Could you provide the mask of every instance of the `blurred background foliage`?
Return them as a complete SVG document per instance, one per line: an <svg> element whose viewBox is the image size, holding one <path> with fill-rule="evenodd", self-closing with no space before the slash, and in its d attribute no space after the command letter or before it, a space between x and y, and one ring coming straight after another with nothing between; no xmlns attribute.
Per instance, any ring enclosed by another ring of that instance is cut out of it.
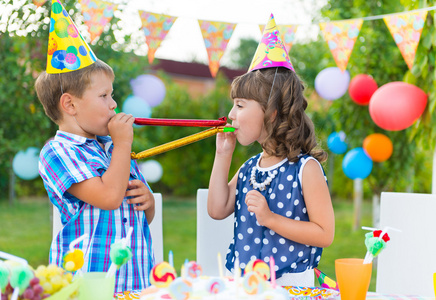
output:
<svg viewBox="0 0 436 300"><path fill-rule="evenodd" d="M361 73L371 75L380 86L391 81L406 81L417 85L429 93L429 104L423 118L410 128L396 132L386 131L376 126L371 119L366 106L356 105L347 94L335 101L322 100L314 90L314 79L321 70L336 65L321 33L317 40L294 44L290 52L291 59L297 72L306 84L306 96L309 101L308 113L314 122L320 146L327 151L327 137L334 131L345 131L349 149L362 146L363 139L369 134L377 132L387 135L393 141L394 149L392 157L384 163L375 163L371 174L364 182L365 198L384 191L430 192L432 160L436 132L432 123L432 115L436 106L435 73L435 53L436 39L433 10L428 16L418 49L415 66L410 72L382 19L365 21L355 45L348 66L351 77ZM6 200L8 187L12 180L16 196L46 195L41 178L28 181L13 178L11 163L16 153L29 147L42 147L47 140L55 135L56 127L45 115L33 87L35 79L45 67L46 63L50 1L44 4L45 9L36 13L34 5L29 1L7 17L6 26L0 28L0 119L0 200ZM197 188L207 188L215 151L215 138L210 138L154 157L163 167L163 178L152 186L153 191L177 195L195 195ZM232 105L229 95L230 81L219 73L215 81L215 86L209 93L196 97L190 96L187 89L175 83L168 74L159 71L158 76L164 81L167 95L161 104L153 108L152 117L163 118L213 119L227 115ZM131 93L130 80L141 74L151 73L147 57L133 54L134 44L130 36L116 37L120 30L120 20L114 17L109 30L104 32L96 44L91 46L97 57L111 65L116 75L114 86L114 97L120 109L124 100ZM398 12L433 5L435 1L389 0L381 1L347 0L330 0L313 22L354 18ZM150 127L135 128L133 151L137 152L198 132L199 128ZM353 182L344 175L341 167L343 156L329 153L329 161L325 166L330 180L331 196L352 199ZM238 48L231 52L233 68L246 70L259 41L242 39ZM243 147L238 145L235 152L230 177L244 161L261 150L258 145ZM82 18L74 0L64 0L64 6L78 25Z"/></svg>

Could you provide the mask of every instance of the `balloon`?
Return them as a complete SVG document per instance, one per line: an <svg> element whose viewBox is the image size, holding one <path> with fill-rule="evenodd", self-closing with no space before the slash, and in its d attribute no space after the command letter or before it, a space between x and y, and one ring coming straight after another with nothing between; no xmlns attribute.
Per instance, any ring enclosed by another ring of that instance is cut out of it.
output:
<svg viewBox="0 0 436 300"><path fill-rule="evenodd" d="M323 70L316 76L315 81L315 88L318 94L323 98L329 100L334 100L339 98L343 96L347 91L350 80L350 76L348 71L342 72L339 68L335 67L331 67Z"/></svg>
<svg viewBox="0 0 436 300"><path fill-rule="evenodd" d="M347 148L347 143L345 143L345 137L346 137L345 133L341 131L342 132L334 132L330 134L327 141L327 145L331 152L335 153L336 154L342 154L346 152Z"/></svg>
<svg viewBox="0 0 436 300"><path fill-rule="evenodd" d="M39 173L38 170L39 152L41 151L37 148L33 147L29 147L24 151L19 151L14 157L12 163L12 167L15 174L20 178L24 180L31 180L37 177Z"/></svg>
<svg viewBox="0 0 436 300"><path fill-rule="evenodd" d="M378 89L371 98L369 105L369 109L370 115L375 124L386 130L397 131L405 129L413 124L422 114L427 104L427 94L422 90L414 85L403 82L392 82L384 85Z"/></svg>
<svg viewBox="0 0 436 300"><path fill-rule="evenodd" d="M373 162L369 156L365 152L363 148L359 147L351 150L345 155L342 163L342 167L344 172L346 176L353 180L358 178L363 179L367 177L372 172Z"/></svg>
<svg viewBox="0 0 436 300"><path fill-rule="evenodd" d="M359 74L352 78L349 87L348 91L350 96L353 101L360 105L368 105L370 101L371 97L378 88L377 84L373 78L368 75L364 74Z"/></svg>
<svg viewBox="0 0 436 300"><path fill-rule="evenodd" d="M154 160L149 160L140 164L139 165L140 170L147 182L154 183L158 181L159 181L163 174L163 170L162 167L159 162L158 162Z"/></svg>
<svg viewBox="0 0 436 300"><path fill-rule="evenodd" d="M363 142L363 148L368 156L375 162L382 162L387 160L392 155L393 149L393 145L390 139L386 135L379 133L375 133L366 137Z"/></svg>
<svg viewBox="0 0 436 300"><path fill-rule="evenodd" d="M151 115L151 109L148 103L145 102L145 101L138 97L133 95L129 95L123 104L122 110L124 113L133 115L135 117L145 118L149 118Z"/></svg>
<svg viewBox="0 0 436 300"><path fill-rule="evenodd" d="M162 102L165 96L166 91L164 83L157 77L149 74L145 74L140 76L130 81L130 82L134 95L143 99L152 107L156 106Z"/></svg>

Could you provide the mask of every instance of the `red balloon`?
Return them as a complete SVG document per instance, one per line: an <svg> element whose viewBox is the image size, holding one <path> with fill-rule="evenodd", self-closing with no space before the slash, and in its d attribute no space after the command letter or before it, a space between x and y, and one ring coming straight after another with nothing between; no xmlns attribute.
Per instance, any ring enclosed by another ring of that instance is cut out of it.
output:
<svg viewBox="0 0 436 300"><path fill-rule="evenodd" d="M369 105L369 112L372 119L376 125L386 130L395 131L403 130L412 125L422 114L427 104L428 95L422 90L414 85L403 82L392 82L384 85L378 89L371 98Z"/></svg>
<svg viewBox="0 0 436 300"><path fill-rule="evenodd" d="M364 74L359 74L354 77L351 81L349 87L349 95L353 101L360 105L368 105L370 101L371 97L374 93L377 90L378 86L374 79L368 75Z"/></svg>

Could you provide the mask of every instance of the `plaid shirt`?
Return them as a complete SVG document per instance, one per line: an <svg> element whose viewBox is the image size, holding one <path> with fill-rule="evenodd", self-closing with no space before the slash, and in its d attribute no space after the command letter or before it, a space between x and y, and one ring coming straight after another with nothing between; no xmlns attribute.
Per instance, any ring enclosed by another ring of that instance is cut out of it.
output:
<svg viewBox="0 0 436 300"><path fill-rule="evenodd" d="M58 131L54 139L45 145L40 153L39 172L42 178L50 200L60 212L63 227L56 237L52 240L50 255L50 262L62 267L63 257L68 251L70 242L86 233L90 238L79 243L76 247L82 249L85 254L85 261L81 271L88 272L107 272L111 264L110 255L110 245L126 236L129 227L134 227L130 244L133 257L116 272L115 291L140 290L149 286L149 273L154 264L154 257L149 226L143 211L134 211L134 205L126 203L126 197L119 208L114 210L102 210L82 201L66 191L73 184L98 176L102 176L109 166L111 160L113 145L111 138L98 136L96 140L83 137L62 131ZM149 187L139 170L136 161L131 160L130 180L139 179ZM105 146L103 150L97 140Z"/></svg>

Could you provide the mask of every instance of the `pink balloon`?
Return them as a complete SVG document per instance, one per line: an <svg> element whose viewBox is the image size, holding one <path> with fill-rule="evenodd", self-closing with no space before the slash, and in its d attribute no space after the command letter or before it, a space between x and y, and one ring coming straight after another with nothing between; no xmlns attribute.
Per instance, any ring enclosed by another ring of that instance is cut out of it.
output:
<svg viewBox="0 0 436 300"><path fill-rule="evenodd" d="M371 98L369 105L369 112L374 123L385 130L396 131L405 129L413 124L422 114L427 104L428 95L422 90L414 85L403 82L392 82L384 85L378 89Z"/></svg>
<svg viewBox="0 0 436 300"><path fill-rule="evenodd" d="M368 75L364 74L359 74L352 78L349 87L348 91L350 96L353 101L360 105L368 105L370 101L371 97L378 88L377 84L373 78Z"/></svg>

